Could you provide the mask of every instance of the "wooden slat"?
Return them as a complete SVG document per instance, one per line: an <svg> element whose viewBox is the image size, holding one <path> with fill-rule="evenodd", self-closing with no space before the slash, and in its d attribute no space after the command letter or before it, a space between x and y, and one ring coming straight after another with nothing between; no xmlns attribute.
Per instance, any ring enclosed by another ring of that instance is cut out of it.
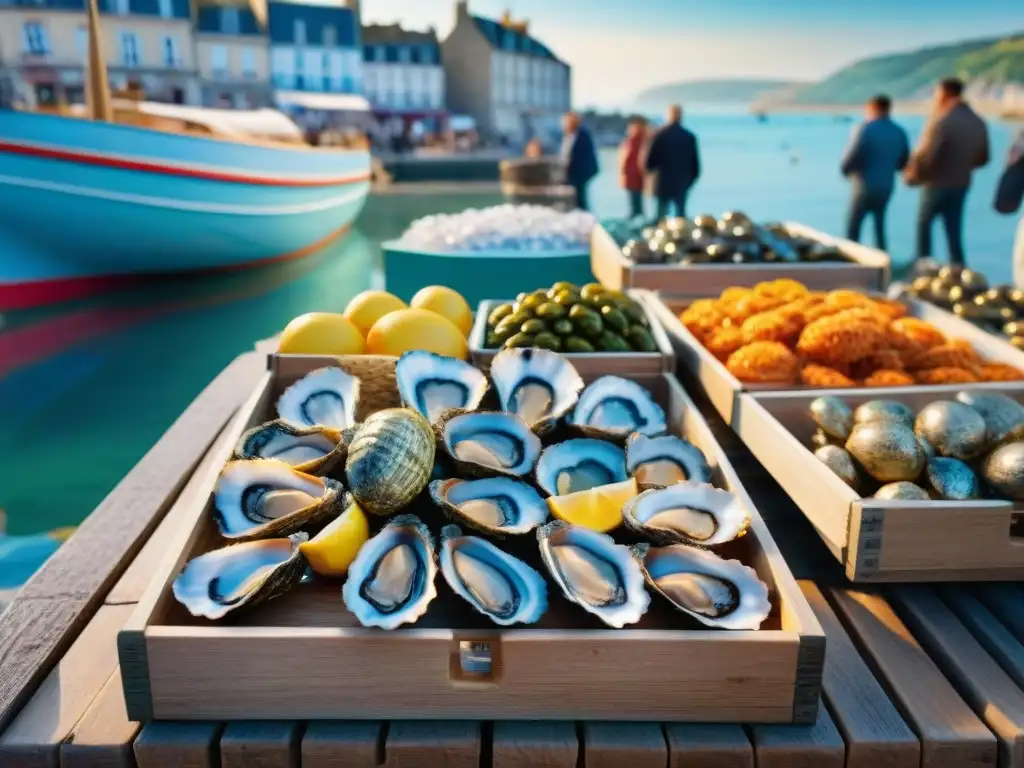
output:
<svg viewBox="0 0 1024 768"><path fill-rule="evenodd" d="M1003 670L1019 688L1024 688L1024 646L974 595L966 586L950 585L940 589L940 594L946 603Z"/></svg>
<svg viewBox="0 0 1024 768"><path fill-rule="evenodd" d="M219 743L222 727L219 723L193 722L154 722L145 725L133 745L138 768L219 768Z"/></svg>
<svg viewBox="0 0 1024 768"><path fill-rule="evenodd" d="M492 751L492 768L576 768L580 746L576 726L571 722L537 721L500 721L493 724Z"/></svg>
<svg viewBox="0 0 1024 768"><path fill-rule="evenodd" d="M921 644L925 647L968 703L996 735L999 743L999 763L1002 768L1021 768L1024 764L1024 695L930 588L915 586L906 586L892 589L892 598L901 609L905 620Z"/></svg>
<svg viewBox="0 0 1024 768"><path fill-rule="evenodd" d="M977 718L885 600L877 595L857 590L837 589L831 591L834 606L878 677L884 683L893 702L916 733L921 743L922 766L929 768L977 768L994 765L996 758L996 740L982 722Z"/></svg>
<svg viewBox="0 0 1024 768"><path fill-rule="evenodd" d="M301 724L294 721L241 721L227 724L220 738L221 768L299 768L299 747L302 730Z"/></svg>
<svg viewBox="0 0 1024 768"><path fill-rule="evenodd" d="M478 768L481 754L481 724L474 721L392 721L385 742L385 768Z"/></svg>
<svg viewBox="0 0 1024 768"><path fill-rule="evenodd" d="M0 729L5 727L75 638L160 519L204 451L251 388L266 360L251 352L235 360L196 399L58 551L37 572L0 617Z"/></svg>
<svg viewBox="0 0 1024 768"><path fill-rule="evenodd" d="M754 768L753 750L745 731L738 725L716 724L680 724L670 723L663 726L669 752L669 768Z"/></svg>
<svg viewBox="0 0 1024 768"><path fill-rule="evenodd" d="M668 763L668 748L660 723L585 722L583 726L583 748L585 752L585 765L589 768L664 768Z"/></svg>
<svg viewBox="0 0 1024 768"><path fill-rule="evenodd" d="M844 742L824 704L821 705L816 723L809 726L791 726L773 725L755 726L751 728L757 768L844 768Z"/></svg>
<svg viewBox="0 0 1024 768"><path fill-rule="evenodd" d="M130 722L126 714L120 672L116 669L82 719L75 728L70 741L62 745L60 753L62 768L134 768L136 764L132 744L140 728L138 723Z"/></svg>
<svg viewBox="0 0 1024 768"><path fill-rule="evenodd" d="M61 743L66 740L113 673L117 665L115 637L131 613L131 606L103 606L97 613L4 733L0 737L0 766L7 768L27 768L37 766L53 766L58 764Z"/></svg>
<svg viewBox="0 0 1024 768"><path fill-rule="evenodd" d="M383 724L379 721L315 721L308 723L301 744L301 768L376 768L380 761L382 748L381 739Z"/></svg>
<svg viewBox="0 0 1024 768"><path fill-rule="evenodd" d="M1019 641L1024 642L1024 588L1017 584L1007 583L976 585L973 590L976 596L1016 637Z"/></svg>
<svg viewBox="0 0 1024 768"><path fill-rule="evenodd" d="M829 709L846 745L846 768L873 768L877 766L915 768L920 762L920 742L903 720L863 660L822 593L813 583L804 581L799 585L826 633L827 647L823 680L823 690Z"/></svg>

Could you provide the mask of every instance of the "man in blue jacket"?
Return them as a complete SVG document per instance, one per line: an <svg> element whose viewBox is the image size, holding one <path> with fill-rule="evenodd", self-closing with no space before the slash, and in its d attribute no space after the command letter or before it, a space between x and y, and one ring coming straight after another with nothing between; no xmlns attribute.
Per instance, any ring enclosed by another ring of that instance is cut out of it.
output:
<svg viewBox="0 0 1024 768"><path fill-rule="evenodd" d="M852 181L853 192L848 217L847 235L850 240L859 242L862 225L868 214L873 217L876 246L886 251L885 213L894 188L896 174L903 170L909 159L910 147L907 133L890 118L891 100L887 95L877 95L866 104L866 121L856 128L841 163L841 172Z"/></svg>
<svg viewBox="0 0 1024 768"><path fill-rule="evenodd" d="M647 156L646 168L654 177L654 189L657 202L657 214L659 221L668 215L670 206L674 208L676 217L684 217L688 193L700 176L701 170L698 143L695 135L682 126L682 106L674 105L669 108L667 123L655 133Z"/></svg>
<svg viewBox="0 0 1024 768"><path fill-rule="evenodd" d="M588 130L582 125L579 116L571 111L563 117L563 128L564 132L561 155L566 167L566 182L575 189L577 208L589 211L589 203L587 193L587 185L598 174L599 168L594 140Z"/></svg>

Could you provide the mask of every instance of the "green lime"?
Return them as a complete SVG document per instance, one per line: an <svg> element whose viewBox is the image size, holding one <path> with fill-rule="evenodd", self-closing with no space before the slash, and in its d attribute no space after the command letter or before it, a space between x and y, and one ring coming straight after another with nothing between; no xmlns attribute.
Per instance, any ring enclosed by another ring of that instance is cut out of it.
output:
<svg viewBox="0 0 1024 768"><path fill-rule="evenodd" d="M523 309L515 312L505 317L502 322L513 322L518 325L520 325L530 319L535 315L532 311Z"/></svg>
<svg viewBox="0 0 1024 768"><path fill-rule="evenodd" d="M520 328L524 321L520 321L514 317L507 317L498 323L492 331L496 336L500 337L503 341L515 334L518 333Z"/></svg>
<svg viewBox="0 0 1024 768"><path fill-rule="evenodd" d="M509 315L513 314L514 308L511 303L506 303L498 306L493 309L488 316L488 325L492 327L497 325L500 321Z"/></svg>
<svg viewBox="0 0 1024 768"><path fill-rule="evenodd" d="M556 295L563 291L568 291L579 294L580 292L580 287L573 283L565 281L560 281L553 284L549 290L549 295Z"/></svg>
<svg viewBox="0 0 1024 768"><path fill-rule="evenodd" d="M536 310L536 308L547 301L546 295L542 295L530 294L516 305L520 309Z"/></svg>
<svg viewBox="0 0 1024 768"><path fill-rule="evenodd" d="M543 320L537 319L530 319L521 325L520 330L522 333L531 334L537 334L547 331L547 326Z"/></svg>
<svg viewBox="0 0 1024 768"><path fill-rule="evenodd" d="M548 332L541 332L536 335L533 342L534 346L555 351L559 351L562 346L562 340L552 333Z"/></svg>
<svg viewBox="0 0 1024 768"><path fill-rule="evenodd" d="M531 347L533 344L533 336L526 333L517 333L505 342L505 347L512 348L518 348Z"/></svg>
<svg viewBox="0 0 1024 768"><path fill-rule="evenodd" d="M570 336L574 331L572 322L564 318L554 321L551 325L551 330L556 334L560 336Z"/></svg>
<svg viewBox="0 0 1024 768"><path fill-rule="evenodd" d="M577 336L568 336L563 343L563 348L565 352L574 353L590 353L596 351L593 345L589 342Z"/></svg>
<svg viewBox="0 0 1024 768"><path fill-rule="evenodd" d="M609 330L604 330L601 334L598 342L601 349L605 351L614 352L625 352L630 350L629 345L623 337Z"/></svg>
<svg viewBox="0 0 1024 768"><path fill-rule="evenodd" d="M644 309L637 303L632 300L629 304L622 306L622 311L632 323L637 323L648 327L648 320Z"/></svg>
<svg viewBox="0 0 1024 768"><path fill-rule="evenodd" d="M579 302L581 298L579 294L571 291L560 291L553 299L554 303L566 307L570 307Z"/></svg>
<svg viewBox="0 0 1024 768"><path fill-rule="evenodd" d="M521 303L529 294L525 292L522 292L516 295L516 303Z"/></svg>
<svg viewBox="0 0 1024 768"><path fill-rule="evenodd" d="M604 291L604 287L598 283L591 283L584 286L580 291L581 298L589 299L598 295Z"/></svg>
<svg viewBox="0 0 1024 768"><path fill-rule="evenodd" d="M582 305L576 305L569 311L569 317L573 323L574 328L578 334L586 337L595 339L599 337L604 329L604 325L600 315L588 308Z"/></svg>
<svg viewBox="0 0 1024 768"><path fill-rule="evenodd" d="M624 314L613 306L604 306L601 310L601 314L605 327L617 333L621 333L628 327L629 322Z"/></svg>
<svg viewBox="0 0 1024 768"><path fill-rule="evenodd" d="M644 352L654 352L658 351L657 346L648 330L641 326L635 325L627 328L623 335L633 350Z"/></svg>
<svg viewBox="0 0 1024 768"><path fill-rule="evenodd" d="M558 319L564 317L567 313L568 309L556 303L548 301L537 308L535 313L537 317L548 321Z"/></svg>

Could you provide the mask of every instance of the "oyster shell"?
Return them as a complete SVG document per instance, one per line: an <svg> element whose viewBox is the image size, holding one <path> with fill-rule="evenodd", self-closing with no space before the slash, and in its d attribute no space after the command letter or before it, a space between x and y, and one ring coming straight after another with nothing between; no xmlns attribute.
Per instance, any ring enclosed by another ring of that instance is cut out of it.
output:
<svg viewBox="0 0 1024 768"><path fill-rule="evenodd" d="M356 408L359 396L359 380L337 367L326 367L312 371L286 389L277 402L277 410L281 419L303 427L326 426L342 429L356 424Z"/></svg>
<svg viewBox="0 0 1024 768"><path fill-rule="evenodd" d="M974 409L983 417L986 427L986 439L989 446L994 446L1002 443L1024 438L1024 407L1017 401L1005 395L966 390L957 394L956 399Z"/></svg>
<svg viewBox="0 0 1024 768"><path fill-rule="evenodd" d="M445 579L454 592L467 601L476 610L501 626L535 623L546 611L548 603L546 582L538 572L520 560L504 552L485 539L464 535L458 526L448 525L441 530L440 567Z"/></svg>
<svg viewBox="0 0 1024 768"><path fill-rule="evenodd" d="M599 486L626 481L625 456L623 449L611 443L595 439L580 438L567 441L550 446L541 453L536 469L537 484L550 496L561 496Z"/></svg>
<svg viewBox="0 0 1024 768"><path fill-rule="evenodd" d="M572 428L588 437L621 441L634 432L650 435L660 434L666 430L666 419L664 411L647 389L631 380L609 375L599 378L586 387L580 395L579 400L567 422Z"/></svg>
<svg viewBox="0 0 1024 768"><path fill-rule="evenodd" d="M872 400L862 404L856 408L853 415L855 424L864 424L879 420L895 420L904 423L908 426L913 426L915 415L912 409L903 402L887 400Z"/></svg>
<svg viewBox="0 0 1024 768"><path fill-rule="evenodd" d="M1004 497L1019 501L1024 499L1024 442L1016 441L999 446L985 459L982 470L985 480Z"/></svg>
<svg viewBox="0 0 1024 768"><path fill-rule="evenodd" d="M476 368L464 361L423 350L405 352L397 361L395 370L398 389L404 407L415 409L431 424L435 424L445 411L453 409L475 410L479 407L489 387L486 376Z"/></svg>
<svg viewBox="0 0 1024 768"><path fill-rule="evenodd" d="M433 538L425 525L414 515L401 515L392 519L379 533L364 544L349 570L349 576L342 590L343 601L362 626L394 629L403 624L415 622L425 613L429 604L436 596L435 578L437 570Z"/></svg>
<svg viewBox="0 0 1024 768"><path fill-rule="evenodd" d="M625 546L616 544L610 536L556 520L536 529L541 556L551 575L567 599L578 604L610 626L618 628L639 621L649 608L650 598L644 587L644 578L639 565Z"/></svg>
<svg viewBox="0 0 1024 768"><path fill-rule="evenodd" d="M239 439L233 458L240 459L273 458L294 466L299 471L316 475L326 475L339 466L343 465L347 454L348 442L354 432L350 429L343 431L335 428L321 426L299 427L281 418L250 429Z"/></svg>
<svg viewBox="0 0 1024 768"><path fill-rule="evenodd" d="M873 498L891 500L914 501L926 501L930 500L929 494L922 488L914 483L906 481L900 481L884 485L876 491Z"/></svg>
<svg viewBox="0 0 1024 768"><path fill-rule="evenodd" d="M855 462L852 457L845 449L835 445L828 444L820 447L813 454L851 488L857 489L859 485L859 477Z"/></svg>
<svg viewBox="0 0 1024 768"><path fill-rule="evenodd" d="M549 350L537 348L511 348L500 351L491 362L490 375L496 389L501 409L516 415L540 435L549 431L557 421L574 407L584 384L577 371L565 357Z"/></svg>
<svg viewBox="0 0 1024 768"><path fill-rule="evenodd" d="M961 402L951 401L936 401L925 406L918 414L914 425L915 433L929 442L940 455L966 460L974 458L983 452L986 446L987 429L985 420L977 410Z"/></svg>
<svg viewBox="0 0 1024 768"><path fill-rule="evenodd" d="M214 517L222 536L235 541L243 541L284 536L326 523L344 510L346 503L345 493L340 483L301 472L289 465L275 459L229 461L220 472L214 491Z"/></svg>
<svg viewBox="0 0 1024 768"><path fill-rule="evenodd" d="M468 481L459 479L435 480L430 483L430 494L434 502L452 518L486 534L502 537L508 534L522 534L530 531L546 521L548 516L548 505L531 485L505 477L494 477Z"/></svg>
<svg viewBox="0 0 1024 768"><path fill-rule="evenodd" d="M975 499L980 496L980 484L973 470L965 463L957 459L945 457L930 458L927 464L926 473L929 484L938 498L950 500L964 500Z"/></svg>
<svg viewBox="0 0 1024 768"><path fill-rule="evenodd" d="M284 593L299 583L303 577L306 563L299 550L299 546L306 538L305 534L297 534L291 537L270 539L234 544L203 554L189 561L171 585L174 597L194 616L217 620L244 606L250 607Z"/></svg>
<svg viewBox="0 0 1024 768"><path fill-rule="evenodd" d="M632 548L648 584L665 598L677 609L691 616L706 626L735 630L758 630L771 611L767 585L761 581L754 570L736 560L726 560L707 550L681 544L659 547L640 544Z"/></svg>
<svg viewBox="0 0 1024 768"><path fill-rule="evenodd" d="M448 411L435 427L444 449L460 473L476 477L504 475L514 477L522 477L529 474L535 465L541 452L541 441L523 420L514 414L502 412L480 412Z"/></svg>
<svg viewBox="0 0 1024 768"><path fill-rule="evenodd" d="M750 525L750 516L742 501L734 494L704 483L687 481L664 488L648 490L630 500L623 508L623 519L628 528L656 543L667 544L685 543L712 546L730 541L742 535Z"/></svg>
<svg viewBox="0 0 1024 768"><path fill-rule="evenodd" d="M844 440L848 438L854 424L853 413L847 404L837 396L821 396L812 401L809 407L812 418L820 429L827 435L833 439Z"/></svg>
<svg viewBox="0 0 1024 768"><path fill-rule="evenodd" d="M650 437L641 433L633 433L627 439L625 451L627 473L635 478L639 484L666 486L687 480L702 483L711 483L712 471L702 451L687 440L674 435L662 435L655 437Z"/></svg>
<svg viewBox="0 0 1024 768"><path fill-rule="evenodd" d="M884 418L856 425L844 447L874 479L884 483L905 480L914 480L919 476L925 465L925 454L912 429L900 420Z"/></svg>

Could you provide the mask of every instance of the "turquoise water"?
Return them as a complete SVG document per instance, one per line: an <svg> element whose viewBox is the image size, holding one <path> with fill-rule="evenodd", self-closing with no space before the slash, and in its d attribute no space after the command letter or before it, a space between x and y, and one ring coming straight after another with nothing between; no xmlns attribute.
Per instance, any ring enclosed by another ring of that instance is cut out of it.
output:
<svg viewBox="0 0 1024 768"><path fill-rule="evenodd" d="M398 236L413 219L430 213L498 203L497 194L476 193L459 195L393 194L372 198L352 234L321 253L298 262L214 279L170 280L83 305L11 316L0 336L0 352L8 334L28 334L0 380L0 458L0 508L7 511L9 533L33 533L80 522L156 440L182 410L231 359L282 328L294 315L313 310L342 310L352 296L378 280L379 242ZM842 231L847 189L836 168L851 125L834 122L831 116L782 115L762 124L747 115L700 114L688 119L702 142L704 176L692 197L692 213L741 209L757 219L793 219L835 233ZM993 149L997 162L979 174L968 202L967 258L996 279L1007 279L1015 220L990 212L991 195L1009 140L1009 128L992 125ZM604 151L601 158L603 171L591 190L597 215L604 217L623 214L626 202L618 187L615 151ZM906 259L911 254L915 193L901 188L891 208L890 235L896 259ZM920 130L921 120L905 121L913 135Z"/></svg>

